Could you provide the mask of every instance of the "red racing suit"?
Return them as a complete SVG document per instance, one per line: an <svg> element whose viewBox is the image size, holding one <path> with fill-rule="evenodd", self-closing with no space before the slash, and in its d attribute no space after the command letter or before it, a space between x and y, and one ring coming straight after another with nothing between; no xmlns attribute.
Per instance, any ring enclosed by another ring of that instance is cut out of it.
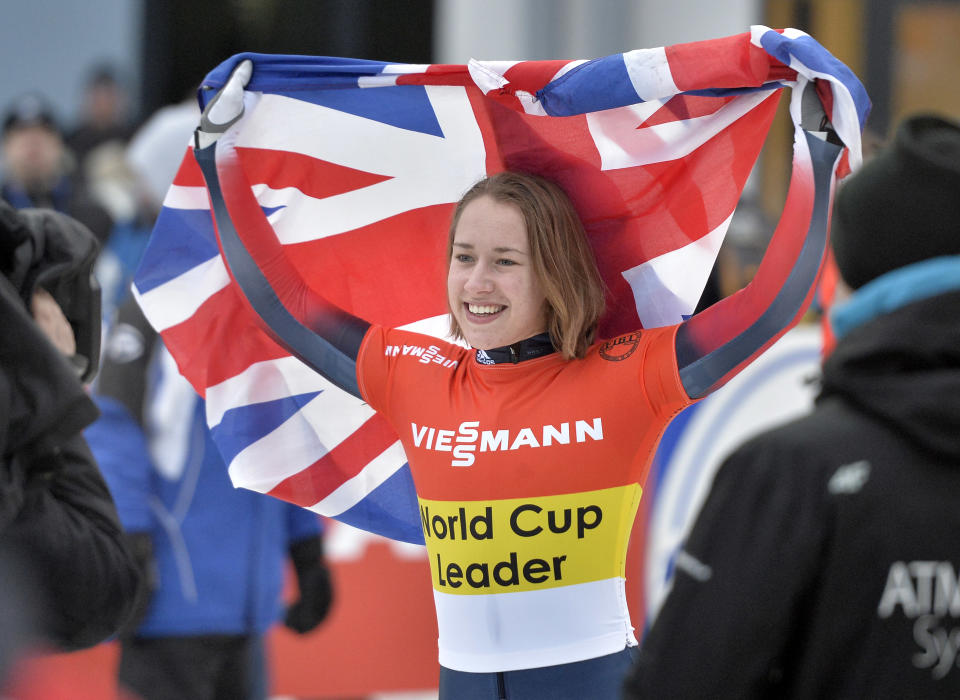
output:
<svg viewBox="0 0 960 700"><path fill-rule="evenodd" d="M625 598L624 572L628 540L641 494L641 487L662 430L676 413L691 402L680 381L674 356L674 326L629 334L591 347L584 360L566 361L556 352L518 363L480 364L472 351L411 332L372 327L365 336L356 367L362 398L388 418L400 437L413 474L430 562L439 629L440 663L450 669L475 672L505 671L559 664L605 655L636 644Z"/></svg>

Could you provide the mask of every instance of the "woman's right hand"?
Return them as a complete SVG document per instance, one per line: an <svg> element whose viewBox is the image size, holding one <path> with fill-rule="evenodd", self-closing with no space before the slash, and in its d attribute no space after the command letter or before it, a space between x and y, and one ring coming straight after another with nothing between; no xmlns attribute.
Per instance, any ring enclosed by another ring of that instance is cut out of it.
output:
<svg viewBox="0 0 960 700"><path fill-rule="evenodd" d="M196 144L198 148L205 148L213 143L233 124L242 117L244 110L244 88L249 82L253 68L253 62L247 59L240 62L233 70L225 85L221 88L206 106L201 116L200 123L196 131Z"/></svg>

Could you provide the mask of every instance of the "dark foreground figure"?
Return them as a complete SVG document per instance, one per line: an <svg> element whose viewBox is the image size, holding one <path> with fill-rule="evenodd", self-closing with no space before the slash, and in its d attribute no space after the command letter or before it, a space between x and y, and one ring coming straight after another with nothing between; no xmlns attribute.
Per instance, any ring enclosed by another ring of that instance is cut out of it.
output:
<svg viewBox="0 0 960 700"><path fill-rule="evenodd" d="M643 645L628 685L631 698L959 698L960 572L960 259L960 125L932 117L914 117L901 125L891 146L840 187L834 213L834 249L840 273L853 294L835 307L830 318L839 343L824 365L822 390L813 414L755 438L732 455L720 469L706 503L678 561L674 586Z"/></svg>

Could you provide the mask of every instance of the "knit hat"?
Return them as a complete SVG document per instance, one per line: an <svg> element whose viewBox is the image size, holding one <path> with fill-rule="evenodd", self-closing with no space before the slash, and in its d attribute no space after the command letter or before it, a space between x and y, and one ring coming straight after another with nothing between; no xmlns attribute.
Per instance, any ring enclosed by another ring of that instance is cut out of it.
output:
<svg viewBox="0 0 960 700"><path fill-rule="evenodd" d="M918 115L906 119L898 128L892 143L870 160L837 190L832 221L832 244L838 268L846 284L855 289L891 270L932 257L960 254L960 124L934 115Z"/></svg>
<svg viewBox="0 0 960 700"><path fill-rule="evenodd" d="M41 126L58 133L58 125L52 107L44 97L35 93L27 93L16 98L8 107L3 120L2 132L5 136L9 131L17 128L33 126Z"/></svg>

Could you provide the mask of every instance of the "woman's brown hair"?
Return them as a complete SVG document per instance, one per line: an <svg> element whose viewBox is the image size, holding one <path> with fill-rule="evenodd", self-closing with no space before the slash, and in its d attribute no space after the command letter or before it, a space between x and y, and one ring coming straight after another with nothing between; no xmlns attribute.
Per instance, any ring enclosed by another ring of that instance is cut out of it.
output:
<svg viewBox="0 0 960 700"><path fill-rule="evenodd" d="M449 230L447 249L447 264L449 269L457 224L466 205L479 197L487 196L498 202L511 204L519 210L525 223L533 268L547 301L547 328L555 349L568 359L582 358L595 338L598 322L605 309L604 287L581 222L568 197L558 185L539 176L505 171L480 180L470 188L457 204ZM451 314L451 334L458 339L463 338L462 329Z"/></svg>

